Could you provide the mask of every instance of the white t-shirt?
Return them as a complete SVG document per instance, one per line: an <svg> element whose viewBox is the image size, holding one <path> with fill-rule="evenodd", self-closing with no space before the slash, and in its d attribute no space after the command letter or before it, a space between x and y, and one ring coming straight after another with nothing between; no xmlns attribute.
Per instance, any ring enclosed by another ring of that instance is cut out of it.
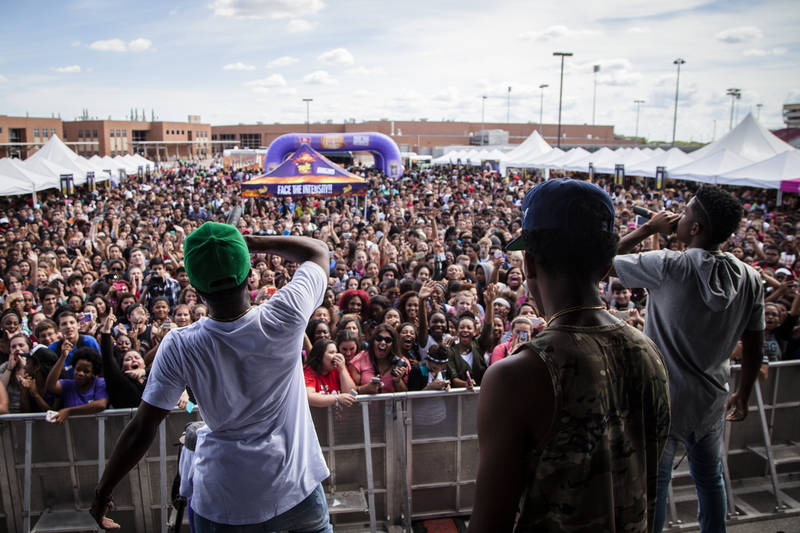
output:
<svg viewBox="0 0 800 533"><path fill-rule="evenodd" d="M192 508L203 517L218 523L236 525L262 523L290 509L305 499L329 473L318 442L308 405L301 359L303 331L313 310L321 304L328 279L327 273L313 262L305 262L296 272L291 282L275 293L271 299L230 323L204 318L188 327L171 330L160 344L142 400L161 409L172 409L187 384L193 389L207 426L199 431L194 466Z"/></svg>

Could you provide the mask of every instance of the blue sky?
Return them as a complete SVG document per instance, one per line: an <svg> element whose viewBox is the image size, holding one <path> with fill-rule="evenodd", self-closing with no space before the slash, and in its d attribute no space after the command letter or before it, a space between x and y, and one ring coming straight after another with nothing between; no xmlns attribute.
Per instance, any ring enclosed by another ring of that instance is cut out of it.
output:
<svg viewBox="0 0 800 533"><path fill-rule="evenodd" d="M511 86L511 121L539 121L540 84L545 84L543 115L546 123L557 120L559 61L553 50L574 52L566 61L563 122L592 123L593 65L599 64L596 123L615 125L618 134L633 135L635 127L634 99L642 99L639 132L651 139L671 139L676 57L683 57L677 138L710 141L716 124L717 138L729 129L730 106L726 88L740 87L743 96L737 103L738 119L762 103L761 121L771 128L781 127L781 104L800 100L800 33L800 11L795 0L742 1L672 0L668 3L632 0L601 2L593 0L479 2L475 1L219 0L174 2L94 0L4 2L0 28L0 114L46 116L56 113L69 121L87 107L91 116L125 118L132 107L151 109L163 120L184 120L191 113L213 124L305 122L305 97L312 98L311 121L379 118L481 121L481 95L486 95L486 121L506 121L507 87Z"/></svg>

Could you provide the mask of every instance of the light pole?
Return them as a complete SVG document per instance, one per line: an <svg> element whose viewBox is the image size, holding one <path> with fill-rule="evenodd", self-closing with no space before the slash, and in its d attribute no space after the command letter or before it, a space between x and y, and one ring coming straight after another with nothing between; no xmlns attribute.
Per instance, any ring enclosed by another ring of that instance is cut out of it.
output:
<svg viewBox="0 0 800 533"><path fill-rule="evenodd" d="M314 100L311 98L303 98L302 101L306 103L307 111L307 118L306 122L307 128L307 133L311 132L310 131L310 103Z"/></svg>
<svg viewBox="0 0 800 533"><path fill-rule="evenodd" d="M635 134L636 144L638 147L639 138L638 140L639 123L640 105L645 102L645 100L637 99L634 102L636 106L636 121Z"/></svg>
<svg viewBox="0 0 800 533"><path fill-rule="evenodd" d="M678 58L672 62L677 66L676 89L675 98L674 111L673 126L672 145L674 148L676 136L677 115L678 103L679 89L680 69L681 65L686 63L685 59Z"/></svg>
<svg viewBox="0 0 800 533"><path fill-rule="evenodd" d="M507 123L510 123L510 99L512 86L508 86L507 99Z"/></svg>
<svg viewBox="0 0 800 533"><path fill-rule="evenodd" d="M595 120L596 100L597 78L597 74L600 70L600 65L593 65L594 79L593 100L592 121L592 125L595 126Z"/></svg>
<svg viewBox="0 0 800 533"><path fill-rule="evenodd" d="M481 136L481 140L480 145L483 146L484 144L484 140L485 118L485 101L488 97L486 95L482 95L482 111L481 130L480 134Z"/></svg>
<svg viewBox="0 0 800 533"><path fill-rule="evenodd" d="M763 106L763 104L759 103L760 104L756 104L757 110L757 121L760 121L760 115L761 109Z"/></svg>
<svg viewBox="0 0 800 533"><path fill-rule="evenodd" d="M543 89L549 87L549 85L547 84L541 84L539 85L540 91L540 124L539 131L540 135L543 135L543 123L542 125L543 117Z"/></svg>
<svg viewBox="0 0 800 533"><path fill-rule="evenodd" d="M741 89L737 88L729 88L726 93L726 95L731 96L731 110L729 127L729 131L732 130L734 121L734 115L735 101L741 98Z"/></svg>
<svg viewBox="0 0 800 533"><path fill-rule="evenodd" d="M561 66L560 81L559 100L558 123L557 135L558 135L557 143L557 147L561 148L560 147L561 137L561 125L562 109L563 87L564 58L564 57L574 55L570 52L554 52L553 55L561 57Z"/></svg>

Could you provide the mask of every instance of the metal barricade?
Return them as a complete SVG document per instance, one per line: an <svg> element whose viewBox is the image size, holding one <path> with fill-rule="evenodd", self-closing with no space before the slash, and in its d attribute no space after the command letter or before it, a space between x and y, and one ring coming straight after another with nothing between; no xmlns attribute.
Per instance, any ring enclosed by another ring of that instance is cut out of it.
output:
<svg viewBox="0 0 800 533"><path fill-rule="evenodd" d="M359 396L357 405L349 408L311 408L318 438L332 474L324 483L335 528L376 530L398 525L409 531L414 520L471 514L478 465L477 408L479 393L461 389L447 392L429 391ZM47 423L42 414L0 415L0 533L26 531L49 512L87 510L102 466L125 425L135 410L106 410L98 415L71 418L63 426ZM800 360L771 364L769 378L755 387L750 401L750 416L743 422L730 425L725 438L725 479L731 510L731 523L800 513L800 396L794 383L800 380ZM144 458L116 488L114 517L126 530L149 533L166 530L168 500L167 487L177 469L177 451L172 445L187 423L198 417L176 410L163 422L157 438ZM690 478L677 477L670 515L673 530L695 527L696 500ZM731 381L735 382L739 367L734 367Z"/></svg>

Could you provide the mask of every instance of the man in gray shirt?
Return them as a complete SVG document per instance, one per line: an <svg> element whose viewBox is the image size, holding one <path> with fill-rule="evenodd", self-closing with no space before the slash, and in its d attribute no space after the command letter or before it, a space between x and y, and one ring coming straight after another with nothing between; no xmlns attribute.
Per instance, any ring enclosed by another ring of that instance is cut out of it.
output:
<svg viewBox="0 0 800 533"><path fill-rule="evenodd" d="M677 443L682 442L687 451L691 473L698 495L698 521L703 532L725 532L726 502L722 471L721 454L725 412L734 408L726 420L739 421L746 417L748 399L759 369L763 348L764 298L761 280L757 272L728 253L719 252L719 247L737 227L742 217L741 204L735 197L715 187L702 186L689 203L683 216L666 212L659 213L648 222L625 236L619 244L618 254L626 254L644 239L656 233L671 233L677 227L677 238L688 247L682 252L663 250L616 256L613 269L625 286L649 289L644 332L652 338L663 354L668 371L672 417L670 434L659 465L658 494L654 531L661 532L665 520L667 495ZM737 391L728 396L729 358L740 338L743 345L742 374Z"/></svg>

